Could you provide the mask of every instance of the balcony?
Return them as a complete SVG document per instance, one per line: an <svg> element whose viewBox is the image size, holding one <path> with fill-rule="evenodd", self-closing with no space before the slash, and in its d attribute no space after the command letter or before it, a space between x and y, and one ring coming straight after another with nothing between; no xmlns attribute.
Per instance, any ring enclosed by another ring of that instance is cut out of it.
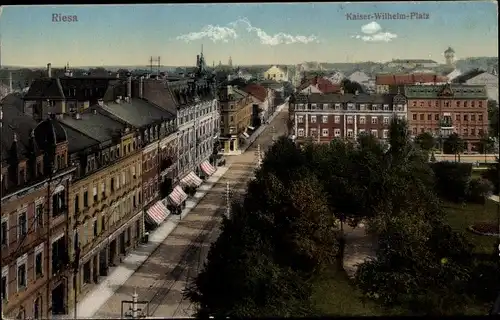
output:
<svg viewBox="0 0 500 320"><path fill-rule="evenodd" d="M454 128L451 119L442 119L441 121L440 119L439 125L441 129L452 129Z"/></svg>

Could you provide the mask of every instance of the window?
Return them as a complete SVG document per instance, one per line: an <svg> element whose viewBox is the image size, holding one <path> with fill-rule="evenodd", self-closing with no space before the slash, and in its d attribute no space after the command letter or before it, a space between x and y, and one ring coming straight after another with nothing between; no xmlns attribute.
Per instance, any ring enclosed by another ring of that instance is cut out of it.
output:
<svg viewBox="0 0 500 320"><path fill-rule="evenodd" d="M311 123L316 123L316 119L317 121L316 117L317 116L311 116Z"/></svg>
<svg viewBox="0 0 500 320"><path fill-rule="evenodd" d="M18 291L22 290L26 287L27 281L27 270L26 266L27 260L27 254L25 254L25 255L17 259L17 289Z"/></svg>
<svg viewBox="0 0 500 320"><path fill-rule="evenodd" d="M469 129L465 128L464 127L462 135L463 134L465 136L469 135L468 134L468 130Z"/></svg>
<svg viewBox="0 0 500 320"><path fill-rule="evenodd" d="M340 116L335 116L334 119L335 124L336 123L340 123Z"/></svg>
<svg viewBox="0 0 500 320"><path fill-rule="evenodd" d="M365 124L366 122L366 117L364 116L360 116L359 121L360 124Z"/></svg>
<svg viewBox="0 0 500 320"><path fill-rule="evenodd" d="M126 183L126 175L124 171L122 172L122 176L121 185L123 185L123 187Z"/></svg>
<svg viewBox="0 0 500 320"><path fill-rule="evenodd" d="M98 201L98 197L97 186L96 184L93 188L93 202L97 202Z"/></svg>
<svg viewBox="0 0 500 320"><path fill-rule="evenodd" d="M39 249L39 252L35 251L35 279L38 279L42 277L43 275L43 243L40 251Z"/></svg>
<svg viewBox="0 0 500 320"><path fill-rule="evenodd" d="M34 304L33 317L35 319L40 319L42 314L42 302L41 297L37 297L35 300Z"/></svg>
<svg viewBox="0 0 500 320"><path fill-rule="evenodd" d="M299 137L303 137L304 135L304 129L298 129L298 135Z"/></svg>
<svg viewBox="0 0 500 320"><path fill-rule="evenodd" d="M94 237L97 237L98 233L98 228L97 221L98 220L94 219L93 224L93 233Z"/></svg>
<svg viewBox="0 0 500 320"><path fill-rule="evenodd" d="M432 114L428 114L427 119L428 121L432 120Z"/></svg>
<svg viewBox="0 0 500 320"><path fill-rule="evenodd" d="M101 232L106 230L106 218L103 214L101 217Z"/></svg>
<svg viewBox="0 0 500 320"><path fill-rule="evenodd" d="M354 135L354 133L352 129L348 129L347 132L347 136L348 138L352 138Z"/></svg>
<svg viewBox="0 0 500 320"><path fill-rule="evenodd" d="M479 114L481 115L478 115L478 121L483 121L483 115Z"/></svg>
<svg viewBox="0 0 500 320"><path fill-rule="evenodd" d="M456 121L460 121L461 119L460 115L458 114L455 116L456 120Z"/></svg>
<svg viewBox="0 0 500 320"><path fill-rule="evenodd" d="M113 178L111 178L110 185L111 191L112 193L115 189L115 179Z"/></svg>
<svg viewBox="0 0 500 320"><path fill-rule="evenodd" d="M371 130L371 135L375 136L373 137L378 137L378 131L376 130Z"/></svg>
<svg viewBox="0 0 500 320"><path fill-rule="evenodd" d="M4 217L6 218L2 219L1 228L1 245L3 246L7 246L8 244L8 217Z"/></svg>
<svg viewBox="0 0 500 320"><path fill-rule="evenodd" d="M328 116L322 116L322 123L328 123Z"/></svg>
<svg viewBox="0 0 500 320"><path fill-rule="evenodd" d="M317 128L311 128L310 131L310 135L314 137L318 136L317 135Z"/></svg>
<svg viewBox="0 0 500 320"><path fill-rule="evenodd" d="M298 123L303 123L304 119L304 117L302 116L298 116Z"/></svg>
<svg viewBox="0 0 500 320"><path fill-rule="evenodd" d="M105 182L102 182L101 185L101 190L102 198L104 199L106 196L106 186Z"/></svg>
<svg viewBox="0 0 500 320"><path fill-rule="evenodd" d="M387 124L385 125L389 124L389 117L384 117L383 120L383 124Z"/></svg>
<svg viewBox="0 0 500 320"><path fill-rule="evenodd" d="M384 104L383 106L383 110L385 111L389 111L389 105L388 104ZM423 102L420 104L423 105Z"/></svg>
<svg viewBox="0 0 500 320"><path fill-rule="evenodd" d="M2 301L8 300L8 267L3 267L2 270L2 276L1 281L2 289L1 293Z"/></svg>
<svg viewBox="0 0 500 320"><path fill-rule="evenodd" d="M131 174L133 179L136 179L136 175L135 166L134 164L131 168Z"/></svg>
<svg viewBox="0 0 500 320"><path fill-rule="evenodd" d="M386 139L389 137L389 132L386 128L386 130L383 130L383 138Z"/></svg>
<svg viewBox="0 0 500 320"><path fill-rule="evenodd" d="M464 121L468 121L468 115L464 115L463 118Z"/></svg>
<svg viewBox="0 0 500 320"><path fill-rule="evenodd" d="M434 116L434 120L438 121L439 119L439 114L435 114Z"/></svg>
<svg viewBox="0 0 500 320"><path fill-rule="evenodd" d="M339 129L334 129L334 136L336 137L340 137L341 133L341 130Z"/></svg>
<svg viewBox="0 0 500 320"><path fill-rule="evenodd" d="M471 131L471 136L475 136L476 132L475 133L475 128L472 128Z"/></svg>
<svg viewBox="0 0 500 320"><path fill-rule="evenodd" d="M89 191L85 190L83 196L83 202L84 208L87 208L89 204L88 201L88 192Z"/></svg>
<svg viewBox="0 0 500 320"><path fill-rule="evenodd" d="M478 105L480 109L481 107L482 109L483 103L482 101L478 101Z"/></svg>
<svg viewBox="0 0 500 320"><path fill-rule="evenodd" d="M471 115L471 121L476 121L476 116L475 115Z"/></svg>
<svg viewBox="0 0 500 320"><path fill-rule="evenodd" d="M25 211L18 214L18 238L20 238L26 235L27 233L27 212Z"/></svg>
<svg viewBox="0 0 500 320"><path fill-rule="evenodd" d="M116 180L116 189L119 189L120 187L120 176L118 175L117 174L116 178L115 182Z"/></svg>
<svg viewBox="0 0 500 320"><path fill-rule="evenodd" d="M417 114L413 114L412 116L413 120L417 120Z"/></svg>
<svg viewBox="0 0 500 320"><path fill-rule="evenodd" d="M478 129L478 134L479 136L483 136L484 134L484 133L483 129Z"/></svg>
<svg viewBox="0 0 500 320"><path fill-rule="evenodd" d="M353 122L353 117L352 116L348 116L347 118L347 122L348 124L352 124Z"/></svg>
<svg viewBox="0 0 500 320"><path fill-rule="evenodd" d="M40 228L43 227L43 204L41 203L37 204L36 203L35 212L35 219L36 221L35 226Z"/></svg>
<svg viewBox="0 0 500 320"><path fill-rule="evenodd" d="M359 129L359 133L360 135L365 134L366 130L364 129Z"/></svg>
<svg viewBox="0 0 500 320"><path fill-rule="evenodd" d="M471 107L474 108L475 106L475 101L472 101L471 103Z"/></svg>
<svg viewBox="0 0 500 320"><path fill-rule="evenodd" d="M327 137L329 134L329 130L327 129L322 129L322 135L323 137Z"/></svg>
<svg viewBox="0 0 500 320"><path fill-rule="evenodd" d="M423 121L424 119L424 114L420 114L420 120Z"/></svg>
<svg viewBox="0 0 500 320"><path fill-rule="evenodd" d="M75 195L74 200L74 209L75 213L78 213L79 211L79 195Z"/></svg>
<svg viewBox="0 0 500 320"><path fill-rule="evenodd" d="M233 123L234 121L234 117L232 116L230 116L230 123Z"/></svg>
<svg viewBox="0 0 500 320"><path fill-rule="evenodd" d="M377 124L378 120L378 118L377 117L373 117L372 115L371 119L371 123L373 124Z"/></svg>

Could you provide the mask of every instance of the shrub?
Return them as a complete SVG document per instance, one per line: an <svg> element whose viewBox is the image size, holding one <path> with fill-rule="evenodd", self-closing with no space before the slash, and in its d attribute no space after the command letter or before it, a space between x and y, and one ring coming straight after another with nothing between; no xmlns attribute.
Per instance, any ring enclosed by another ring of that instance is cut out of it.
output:
<svg viewBox="0 0 500 320"><path fill-rule="evenodd" d="M434 172L436 183L436 192L442 197L448 200L456 202L460 202L467 199L472 171L472 164L467 163L449 162L437 162L432 164L432 168Z"/></svg>
<svg viewBox="0 0 500 320"><path fill-rule="evenodd" d="M469 191L469 201L484 204L486 200L492 193L494 187L491 181L481 178L480 178L470 180Z"/></svg>

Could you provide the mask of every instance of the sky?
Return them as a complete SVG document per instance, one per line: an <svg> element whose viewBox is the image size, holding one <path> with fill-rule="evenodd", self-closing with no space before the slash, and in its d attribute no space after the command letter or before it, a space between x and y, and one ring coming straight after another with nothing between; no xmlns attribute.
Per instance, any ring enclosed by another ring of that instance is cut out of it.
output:
<svg viewBox="0 0 500 320"><path fill-rule="evenodd" d="M150 56L160 57L162 65L175 66L194 65L202 47L207 64L227 64L230 56L234 65L269 64L297 64L305 61L334 62L389 61L393 59L431 59L444 64L443 52L450 46L455 50L457 58L481 56L498 56L498 14L496 2L471 1L465 2L414 2L340 3L202 4L152 5L18 6L4 6L0 14L1 57L3 65L41 67L50 62L56 68L69 62L71 66L92 66L149 65ZM72 21L54 21L54 15L70 16Z"/></svg>

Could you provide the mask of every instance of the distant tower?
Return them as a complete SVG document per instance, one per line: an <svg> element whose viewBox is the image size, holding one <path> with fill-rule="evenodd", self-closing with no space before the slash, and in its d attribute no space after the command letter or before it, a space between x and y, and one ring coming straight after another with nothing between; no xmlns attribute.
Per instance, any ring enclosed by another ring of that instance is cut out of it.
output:
<svg viewBox="0 0 500 320"><path fill-rule="evenodd" d="M455 61L455 52L451 47L447 47L449 48L444 52L444 55L446 60L446 64L449 66L453 66Z"/></svg>
<svg viewBox="0 0 500 320"><path fill-rule="evenodd" d="M228 65L231 69L233 65L232 63L232 59L230 55L228 62Z"/></svg>
<svg viewBox="0 0 500 320"><path fill-rule="evenodd" d="M69 62L67 62L67 66L66 64L64 71L64 75L67 77L72 77L73 74L71 68L70 70Z"/></svg>

